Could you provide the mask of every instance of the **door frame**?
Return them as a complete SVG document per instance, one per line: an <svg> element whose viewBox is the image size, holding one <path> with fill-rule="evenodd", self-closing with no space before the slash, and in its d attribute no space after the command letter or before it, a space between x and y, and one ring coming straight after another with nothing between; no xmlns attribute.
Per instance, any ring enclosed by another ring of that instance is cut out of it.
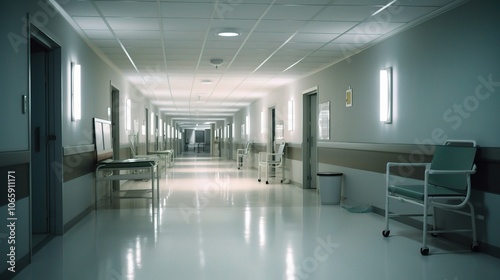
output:
<svg viewBox="0 0 500 280"><path fill-rule="evenodd" d="M276 152L275 151L276 137L276 108L277 107L273 106L268 108L268 116L270 116L268 119L268 127L269 127L268 131L270 132L268 138L267 148L267 152L272 153Z"/></svg>
<svg viewBox="0 0 500 280"><path fill-rule="evenodd" d="M113 86L111 82L110 83L111 105L111 114L112 130L113 152L113 159L120 159L120 113L121 109L120 98L120 91L117 87Z"/></svg>
<svg viewBox="0 0 500 280"><path fill-rule="evenodd" d="M226 147L227 151L227 158L231 160L233 157L232 147L233 141L233 135L234 123L228 123L227 126L227 143Z"/></svg>
<svg viewBox="0 0 500 280"><path fill-rule="evenodd" d="M318 96L319 92L318 85L302 92L303 96L303 143L304 143L302 151L303 164L303 180L302 185L304 189L315 189L317 185L316 180L316 176L318 168L318 164L317 135L317 120Z"/></svg>
<svg viewBox="0 0 500 280"><path fill-rule="evenodd" d="M62 91L62 48L58 43L30 22L28 28L28 82L29 98L28 96L29 124L29 138L33 139L32 130L32 118L34 117L32 113L32 101L31 42L32 38L47 49L47 75L45 79L47 86L46 96L47 100L46 123L46 136L50 136L48 143L48 149L46 158L48 174L47 173L48 207L48 235L61 235L64 233L63 214L63 176L61 166L63 162L62 135L62 110L63 106ZM33 218L31 213L33 205L32 173L33 166L30 159L30 180L29 187L30 191L29 202L30 207L29 222L30 241L29 247L31 257L35 253L33 245L32 234L32 228ZM34 149L30 139L30 151ZM42 243L37 249L41 248L44 244Z"/></svg>

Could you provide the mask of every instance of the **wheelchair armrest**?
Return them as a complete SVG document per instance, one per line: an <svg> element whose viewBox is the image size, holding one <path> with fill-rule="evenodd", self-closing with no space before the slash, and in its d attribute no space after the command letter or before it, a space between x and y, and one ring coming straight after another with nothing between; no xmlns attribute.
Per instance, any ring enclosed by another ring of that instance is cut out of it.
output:
<svg viewBox="0 0 500 280"><path fill-rule="evenodd" d="M470 174L468 175L473 174L476 172L475 168L471 170L440 170L430 169L425 172L428 172L430 174Z"/></svg>
<svg viewBox="0 0 500 280"><path fill-rule="evenodd" d="M400 166L412 166L416 167L421 166L426 166L431 164L429 163L408 163L392 162L388 162L387 165L387 167Z"/></svg>

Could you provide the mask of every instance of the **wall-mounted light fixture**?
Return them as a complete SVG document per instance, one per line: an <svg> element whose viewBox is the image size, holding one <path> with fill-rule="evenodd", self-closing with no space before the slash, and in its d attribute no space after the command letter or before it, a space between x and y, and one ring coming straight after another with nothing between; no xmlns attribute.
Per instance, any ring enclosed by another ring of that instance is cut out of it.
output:
<svg viewBox="0 0 500 280"><path fill-rule="evenodd" d="M160 117L159 122L158 128L159 130L159 137L162 138L163 138L163 121Z"/></svg>
<svg viewBox="0 0 500 280"><path fill-rule="evenodd" d="M293 100L289 100L288 103L288 129L289 131L293 131L294 129L294 111Z"/></svg>
<svg viewBox="0 0 500 280"><path fill-rule="evenodd" d="M153 111L152 113L151 111L150 118L150 135L154 135L155 133L154 115Z"/></svg>
<svg viewBox="0 0 500 280"><path fill-rule="evenodd" d="M265 126L264 113L262 110L260 114L261 116L261 121L260 126L261 126L260 130L261 134L264 134L265 130Z"/></svg>
<svg viewBox="0 0 500 280"><path fill-rule="evenodd" d="M246 135L249 136L250 132L250 118L248 114L246 117Z"/></svg>
<svg viewBox="0 0 500 280"><path fill-rule="evenodd" d="M71 95L72 93L71 100L71 107L72 105L71 112L71 119L72 121L76 121L81 119L81 65L75 63L71 63Z"/></svg>
<svg viewBox="0 0 500 280"><path fill-rule="evenodd" d="M380 71L380 121L386 123L392 123L392 68L389 67Z"/></svg>
<svg viewBox="0 0 500 280"><path fill-rule="evenodd" d="M132 129L131 109L131 101L130 99L126 99L126 117L125 115L126 129L127 131L131 131Z"/></svg>

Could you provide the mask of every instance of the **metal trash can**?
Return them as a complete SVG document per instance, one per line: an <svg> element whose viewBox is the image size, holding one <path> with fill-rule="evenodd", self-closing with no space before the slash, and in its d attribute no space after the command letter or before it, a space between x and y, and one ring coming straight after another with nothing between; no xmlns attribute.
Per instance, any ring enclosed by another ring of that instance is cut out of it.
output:
<svg viewBox="0 0 500 280"><path fill-rule="evenodd" d="M341 193L342 179L343 173L335 172L320 172L316 174L319 176L319 185L321 204L328 205L336 205L340 204Z"/></svg>

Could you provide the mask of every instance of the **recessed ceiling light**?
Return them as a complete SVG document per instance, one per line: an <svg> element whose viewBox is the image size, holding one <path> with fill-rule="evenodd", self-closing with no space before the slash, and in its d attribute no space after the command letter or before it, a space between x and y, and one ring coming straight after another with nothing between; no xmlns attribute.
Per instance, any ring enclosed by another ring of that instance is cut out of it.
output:
<svg viewBox="0 0 500 280"><path fill-rule="evenodd" d="M212 81L208 79L204 79L206 80L202 80L201 83L204 84L208 84L206 85L212 84Z"/></svg>
<svg viewBox="0 0 500 280"><path fill-rule="evenodd" d="M223 37L235 37L240 35L240 33L234 30L224 30L217 32L217 35Z"/></svg>

